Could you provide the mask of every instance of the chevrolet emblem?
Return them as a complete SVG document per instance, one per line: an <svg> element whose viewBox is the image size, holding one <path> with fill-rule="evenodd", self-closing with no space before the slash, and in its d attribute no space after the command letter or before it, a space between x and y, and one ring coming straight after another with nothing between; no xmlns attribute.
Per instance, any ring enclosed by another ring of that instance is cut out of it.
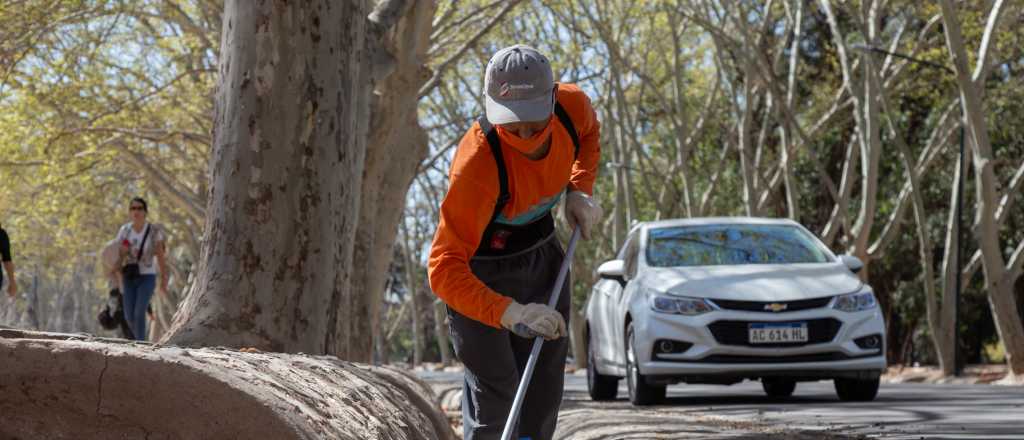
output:
<svg viewBox="0 0 1024 440"><path fill-rule="evenodd" d="M788 308L787 304L783 303L771 303L764 306L764 311L771 311L776 313L784 311Z"/></svg>

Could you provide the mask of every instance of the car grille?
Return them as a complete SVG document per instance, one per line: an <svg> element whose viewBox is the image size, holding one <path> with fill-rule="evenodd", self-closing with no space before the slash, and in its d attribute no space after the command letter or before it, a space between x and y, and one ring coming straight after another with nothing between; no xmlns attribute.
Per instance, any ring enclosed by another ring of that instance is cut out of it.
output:
<svg viewBox="0 0 1024 440"><path fill-rule="evenodd" d="M749 325L755 322L749 321L739 321L725 320L713 322L708 327L719 344L764 347L788 347L831 342L838 333L842 323L834 318L817 319L792 321L770 322L776 324L806 322L808 329L808 342L789 343L755 344L749 343Z"/></svg>
<svg viewBox="0 0 1024 440"><path fill-rule="evenodd" d="M722 309L731 310L776 313L813 309L827 306L831 301L833 297L816 298L803 300L772 302L746 301L714 299L711 301ZM776 309L772 309L774 305L778 305Z"/></svg>
<svg viewBox="0 0 1024 440"><path fill-rule="evenodd" d="M739 355L711 355L694 362L703 363L744 364L762 364L785 363L818 362L838 361L858 358L839 352L820 353L782 356L761 356ZM872 354L873 357L878 354Z"/></svg>

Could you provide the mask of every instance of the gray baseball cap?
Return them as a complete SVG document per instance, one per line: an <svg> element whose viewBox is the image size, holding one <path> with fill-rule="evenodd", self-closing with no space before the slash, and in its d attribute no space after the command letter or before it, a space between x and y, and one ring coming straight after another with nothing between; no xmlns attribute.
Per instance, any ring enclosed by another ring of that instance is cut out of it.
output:
<svg viewBox="0 0 1024 440"><path fill-rule="evenodd" d="M540 121L549 118L553 111L554 103L553 89L554 83L552 71L549 60L536 49L523 45L514 45L498 51L487 64L484 83L485 93L485 114L490 124L500 124L524 121Z"/></svg>

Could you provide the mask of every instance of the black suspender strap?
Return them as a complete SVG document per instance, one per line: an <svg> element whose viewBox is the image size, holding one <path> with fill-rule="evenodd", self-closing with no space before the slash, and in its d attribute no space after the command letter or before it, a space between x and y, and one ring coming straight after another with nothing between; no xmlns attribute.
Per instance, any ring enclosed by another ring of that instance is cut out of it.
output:
<svg viewBox="0 0 1024 440"><path fill-rule="evenodd" d="M147 224L144 235L141 242L137 257L137 262L141 265L141 261L145 244L149 234L150 230L150 226L151 225Z"/></svg>
<svg viewBox="0 0 1024 440"><path fill-rule="evenodd" d="M574 158L578 158L578 154L580 149L580 144L578 134L570 117L562 105L556 101L554 112L556 116L564 127L565 127L573 143L574 149Z"/></svg>
<svg viewBox="0 0 1024 440"><path fill-rule="evenodd" d="M510 199L507 171L503 157L500 140L496 131L491 124L487 121L486 116L481 116L478 120L481 129L485 134L488 144L496 162L499 182L499 194L490 223L492 223L497 219L504 207Z"/></svg>

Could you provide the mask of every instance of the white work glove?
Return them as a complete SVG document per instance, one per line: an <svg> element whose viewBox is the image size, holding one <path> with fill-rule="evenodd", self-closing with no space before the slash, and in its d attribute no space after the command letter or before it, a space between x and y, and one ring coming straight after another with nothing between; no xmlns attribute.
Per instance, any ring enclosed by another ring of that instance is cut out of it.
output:
<svg viewBox="0 0 1024 440"><path fill-rule="evenodd" d="M506 309L501 318L501 325L521 337L530 338L541 336L548 340L552 340L567 336L566 324L562 315L555 310L542 304L530 303L525 305L512 301Z"/></svg>
<svg viewBox="0 0 1024 440"><path fill-rule="evenodd" d="M581 191L572 191L567 194L565 205L565 214L571 228L579 225L583 239L589 239L592 228L599 222L603 214L603 210L592 197Z"/></svg>

